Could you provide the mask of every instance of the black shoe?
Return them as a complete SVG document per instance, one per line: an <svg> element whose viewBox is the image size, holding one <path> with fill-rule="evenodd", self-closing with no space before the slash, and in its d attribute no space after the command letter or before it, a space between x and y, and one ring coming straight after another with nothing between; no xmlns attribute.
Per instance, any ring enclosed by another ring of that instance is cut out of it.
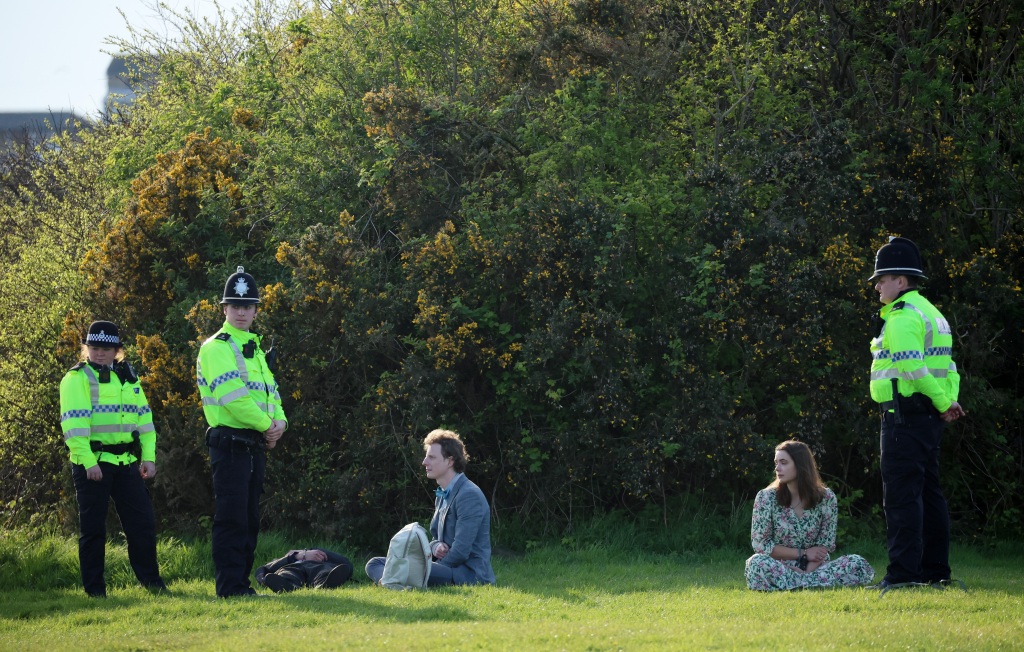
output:
<svg viewBox="0 0 1024 652"><path fill-rule="evenodd" d="M274 593L288 592L294 590L295 587L289 582L280 576L272 573L268 573L263 580L264 585L271 589Z"/></svg>
<svg viewBox="0 0 1024 652"><path fill-rule="evenodd" d="M167 595L165 596L173 595L167 586L163 582L151 584L145 585L144 584L144 588L152 594L157 595Z"/></svg>
<svg viewBox="0 0 1024 652"><path fill-rule="evenodd" d="M352 572L352 568L345 564L339 564L332 569L324 580L320 588L328 589L335 588L343 584L350 579Z"/></svg>
<svg viewBox="0 0 1024 652"><path fill-rule="evenodd" d="M101 592L87 592L88 597L92 598L105 599L108 597L105 591Z"/></svg>
<svg viewBox="0 0 1024 652"><path fill-rule="evenodd" d="M937 589L943 590L947 588L958 588L963 591L967 590L965 583L962 580L946 579L940 580L933 580L929 582L930 586Z"/></svg>

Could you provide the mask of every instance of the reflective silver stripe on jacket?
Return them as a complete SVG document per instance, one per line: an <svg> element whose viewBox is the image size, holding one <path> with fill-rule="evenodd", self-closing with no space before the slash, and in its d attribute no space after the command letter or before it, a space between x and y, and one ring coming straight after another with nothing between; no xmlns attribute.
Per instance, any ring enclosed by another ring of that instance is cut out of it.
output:
<svg viewBox="0 0 1024 652"><path fill-rule="evenodd" d="M249 391L246 387L241 387L223 396L220 400L220 405L227 405L233 401L249 395Z"/></svg>
<svg viewBox="0 0 1024 652"><path fill-rule="evenodd" d="M246 384L244 388L235 391L225 396L221 400L221 405L225 405L235 399L248 394L249 390L264 391L269 395L270 393L270 386L265 383L257 382L250 383L248 372L244 356L233 339L229 339L228 341L234 353L241 380ZM254 401L257 407L273 418L275 411L275 405Z"/></svg>
<svg viewBox="0 0 1024 652"><path fill-rule="evenodd" d="M222 407L239 398L249 395L248 389L239 389L225 396L219 400L214 397L202 397L202 404L208 406L215 406ZM273 416L276 411L276 405L272 403L266 403L254 400L257 407L269 415Z"/></svg>
<svg viewBox="0 0 1024 652"><path fill-rule="evenodd" d="M900 378L906 381L913 381L920 380L930 375L934 378L948 378L950 372L956 372L956 363L950 360L949 366L940 371L924 366L915 372L900 373L895 366L879 372L871 372L871 381L882 381L894 378ZM904 303L903 307L908 308L919 314L925 323L925 356L934 355L952 355L952 347L932 347L935 337L932 331L932 321L919 307L909 303ZM904 351L894 355L892 351L881 348L870 356L874 359L879 360L891 359L895 362L902 359L924 359L920 351L912 351L913 355L909 355ZM880 348L886 333L886 323L884 323L878 340Z"/></svg>
<svg viewBox="0 0 1024 652"><path fill-rule="evenodd" d="M274 404L262 403L257 401L256 404L259 408L266 412L269 416L273 417L275 410L276 406Z"/></svg>
<svg viewBox="0 0 1024 652"><path fill-rule="evenodd" d="M99 383L98 378L91 366L87 364L81 368L85 371L90 385L90 395L92 408L95 412L99 404Z"/></svg>
<svg viewBox="0 0 1024 652"><path fill-rule="evenodd" d="M870 378L871 381L895 378L903 379L908 381L919 380L929 375L930 371L927 367L923 367L911 372L900 372L897 368L893 367L883 370L871 371ZM946 372L942 371L943 377ZM934 372L932 375L938 377Z"/></svg>
<svg viewBox="0 0 1024 652"><path fill-rule="evenodd" d="M923 349L927 350L932 348L933 340L933 331L932 320L927 317L922 311L912 304L904 303L904 308L910 308L920 316L925 325L925 334L924 338Z"/></svg>
<svg viewBox="0 0 1024 652"><path fill-rule="evenodd" d="M240 377L243 383L248 383L248 374L244 356L232 338L229 338L228 341L234 353L236 360L236 365L239 371Z"/></svg>
<svg viewBox="0 0 1024 652"><path fill-rule="evenodd" d="M130 405L126 407L123 403L106 405L99 405L99 381L94 369L89 364L81 368L86 373L90 386L90 397L93 413L127 413L141 415L150 412L148 407ZM70 429L65 435L65 440L74 436L80 436L87 437L93 434L126 433L130 434L137 430L141 433L155 432L155 427L152 423L143 425L128 423L120 423L116 424L93 425L89 428Z"/></svg>
<svg viewBox="0 0 1024 652"><path fill-rule="evenodd" d="M208 397L202 397L203 406L211 406L224 407L236 400L249 395L250 390L267 392L268 396L271 392L271 385L261 382L250 382L244 356L232 337L225 341L230 345L235 357L237 372L228 372L213 381L209 387L212 394L216 387L226 381L239 377L243 383L243 387L230 392L219 399L212 395ZM259 408L270 416L274 415L275 405L254 401ZM197 371L199 378L199 384L205 384L206 380L202 376L201 369ZM274 390L274 397L280 400L279 394Z"/></svg>
<svg viewBox="0 0 1024 652"><path fill-rule="evenodd" d="M138 428L135 424L124 423L120 424L93 425L91 431L98 434L103 433L118 433L122 432L131 433Z"/></svg>

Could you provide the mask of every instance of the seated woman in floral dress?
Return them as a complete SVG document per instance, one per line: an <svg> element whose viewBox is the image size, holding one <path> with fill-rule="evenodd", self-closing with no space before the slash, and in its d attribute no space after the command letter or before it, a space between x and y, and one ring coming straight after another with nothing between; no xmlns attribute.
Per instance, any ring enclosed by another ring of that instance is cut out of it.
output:
<svg viewBox="0 0 1024 652"><path fill-rule="evenodd" d="M830 560L829 553L834 551L838 510L836 495L822 483L811 450L803 442L787 441L776 447L775 458L776 481L757 493L753 509L751 539L755 554L747 560L745 572L748 588L762 591L789 590L801 588L854 586L866 584L872 580L875 572L863 557L853 554Z"/></svg>

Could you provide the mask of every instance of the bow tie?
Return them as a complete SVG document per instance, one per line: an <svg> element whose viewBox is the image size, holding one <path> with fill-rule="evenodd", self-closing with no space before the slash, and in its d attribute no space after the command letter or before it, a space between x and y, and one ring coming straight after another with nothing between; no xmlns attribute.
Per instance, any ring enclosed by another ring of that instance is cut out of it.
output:
<svg viewBox="0 0 1024 652"><path fill-rule="evenodd" d="M435 496L442 499L442 501L447 499L448 493L449 495L449 490L445 489L437 488L435 491Z"/></svg>

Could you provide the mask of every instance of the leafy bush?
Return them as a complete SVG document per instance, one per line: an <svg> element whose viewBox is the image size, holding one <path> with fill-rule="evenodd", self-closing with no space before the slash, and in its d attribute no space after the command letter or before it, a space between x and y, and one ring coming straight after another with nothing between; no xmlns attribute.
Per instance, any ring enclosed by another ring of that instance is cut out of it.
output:
<svg viewBox="0 0 1024 652"><path fill-rule="evenodd" d="M699 493L725 525L707 535L726 542L736 538L734 505L768 482L772 446L791 436L808 441L858 529L875 527L880 496L875 409L867 397L868 346L878 305L867 281L875 251L891 233L914 238L926 256L929 294L953 323L967 419L949 429L942 468L957 528L966 535L1020 534L1021 484L1022 215L1020 9L1002 5L968 13L961 2L942 2L931 12L914 3L826 3L782 13L773 3L592 1L563 4L388 6L369 3L345 14L313 9L274 16L261 9L237 26L211 26L183 19L180 40L125 43L147 85L137 100L83 135L11 155L0 171L5 266L0 269L0 468L5 522L69 517L56 405L56 382L75 357L78 334L93 316L115 319L132 338L128 356L140 364L160 435L155 501L164 524L182 533L204 529L212 507L193 368L197 347L222 321L216 303L225 277L240 263L262 283L259 329L281 354L278 372L292 429L270 457L267 523L380 549L398 525L430 516L429 485L419 467L423 434L442 425L463 432L472 458L470 474L490 498L499 528L586 541L577 524L619 512L667 522L679 498Z"/></svg>

